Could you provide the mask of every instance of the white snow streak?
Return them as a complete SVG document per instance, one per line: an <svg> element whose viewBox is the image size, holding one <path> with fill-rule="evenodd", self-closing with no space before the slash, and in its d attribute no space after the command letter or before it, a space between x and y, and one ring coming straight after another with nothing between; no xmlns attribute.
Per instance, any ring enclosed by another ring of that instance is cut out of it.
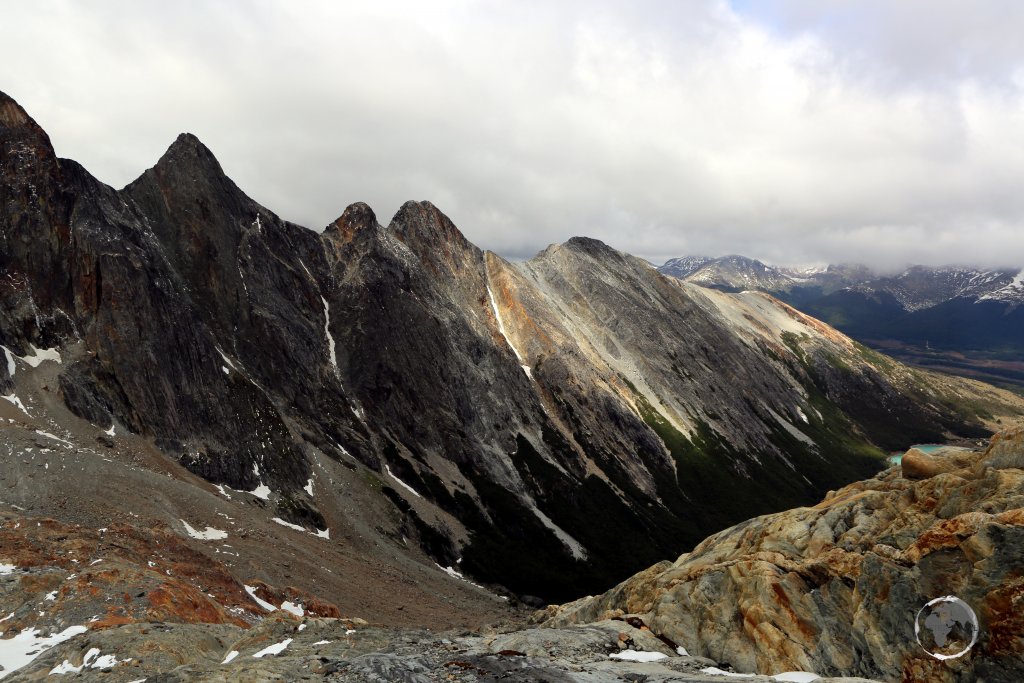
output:
<svg viewBox="0 0 1024 683"><path fill-rule="evenodd" d="M277 609L274 605L260 598L256 595L256 588L248 585L243 585L244 589L257 604L265 610L269 612L277 611Z"/></svg>
<svg viewBox="0 0 1024 683"><path fill-rule="evenodd" d="M668 656L662 653L657 652L641 651L627 650L621 652L609 654L609 658L625 661L642 662L653 662L668 658Z"/></svg>
<svg viewBox="0 0 1024 683"><path fill-rule="evenodd" d="M531 380L533 379L531 369L528 365L524 364L524 358L512 343L508 336L501 316L499 312L497 304L490 286L488 284L487 291L492 309L494 315L500 332L510 349L512 350L524 371Z"/></svg>
<svg viewBox="0 0 1024 683"><path fill-rule="evenodd" d="M57 441L66 445L70 447L74 445L71 443L46 431L36 429L36 433L49 439Z"/></svg>
<svg viewBox="0 0 1024 683"><path fill-rule="evenodd" d="M294 639L288 638L281 642L267 647L252 655L253 658L261 658L268 655L274 656L285 650L292 641Z"/></svg>
<svg viewBox="0 0 1024 683"><path fill-rule="evenodd" d="M475 587L483 589L483 587L466 579L465 576L450 566L444 567L436 563L435 564L438 568L451 577L465 582Z"/></svg>
<svg viewBox="0 0 1024 683"><path fill-rule="evenodd" d="M205 531L200 531L190 526L183 518L181 521L184 526L186 531L190 537L200 540L221 540L228 537L227 531L220 530L207 526Z"/></svg>
<svg viewBox="0 0 1024 683"><path fill-rule="evenodd" d="M30 413L29 413L24 405L16 394L12 393L8 395L0 396L0 397L16 406L24 413L28 416L31 417Z"/></svg>
<svg viewBox="0 0 1024 683"><path fill-rule="evenodd" d="M238 370L235 365L220 348L218 345L214 347L221 356L223 360L227 365L229 367L233 370Z"/></svg>
<svg viewBox="0 0 1024 683"><path fill-rule="evenodd" d="M273 517L272 520L278 524L294 530L304 532L306 531L304 527L288 522L278 517Z"/></svg>
<svg viewBox="0 0 1024 683"><path fill-rule="evenodd" d="M817 444L808 436L802 432L794 425L770 408L768 408L768 411L773 417L790 435L799 440L812 447L817 448Z"/></svg>
<svg viewBox="0 0 1024 683"><path fill-rule="evenodd" d="M388 465L385 463L385 469L387 474L397 483L412 494L418 498L422 498L423 497L410 486L404 482L392 473Z"/></svg>
<svg viewBox="0 0 1024 683"><path fill-rule="evenodd" d="M584 547L575 539L556 524L545 514L534 505L531 504L531 509L538 518L563 544L570 551L574 558L579 560L586 559L587 553Z"/></svg>
<svg viewBox="0 0 1024 683"><path fill-rule="evenodd" d="M336 350L335 341L330 332L330 320L329 305L325 298L321 295L321 299L324 307L325 319L325 331L328 343L330 358L332 364L336 369L338 366L336 356Z"/></svg>
<svg viewBox="0 0 1024 683"><path fill-rule="evenodd" d="M7 369L9 377L14 377L16 369L16 365L14 361L14 355L6 346L2 346L6 357L7 363Z"/></svg>

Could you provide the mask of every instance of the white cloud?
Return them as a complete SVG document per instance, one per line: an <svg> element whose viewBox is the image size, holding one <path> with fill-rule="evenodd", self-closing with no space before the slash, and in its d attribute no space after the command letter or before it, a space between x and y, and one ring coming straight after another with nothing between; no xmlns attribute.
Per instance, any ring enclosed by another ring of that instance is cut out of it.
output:
<svg viewBox="0 0 1024 683"><path fill-rule="evenodd" d="M733 8L723 2L559 3L448 0L428 3L238 2L200 3L114 2L88 6L70 2L12 3L0 28L0 59L15 67L0 87L20 101L51 135L59 153L80 161L102 180L120 187L151 165L182 129L197 133L243 190L284 217L319 230L352 201L367 200L384 220L406 199L431 199L482 247L520 257L578 233L657 260L685 253L743 253L782 263L860 259L886 266L907 261L1024 264L1024 195L1015 187L1024 170L1022 11L992 12L1006 3L827 3L786 1Z"/></svg>

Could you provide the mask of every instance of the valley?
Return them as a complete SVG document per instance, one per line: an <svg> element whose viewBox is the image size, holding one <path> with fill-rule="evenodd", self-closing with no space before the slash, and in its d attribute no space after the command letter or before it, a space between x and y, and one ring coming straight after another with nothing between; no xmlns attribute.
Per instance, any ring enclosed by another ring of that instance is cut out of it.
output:
<svg viewBox="0 0 1024 683"><path fill-rule="evenodd" d="M13 100L0 92L0 586L1 678L32 681L69 673L121 683L140 680L497 680L713 680L721 667L775 674L814 667L824 674L888 675L902 662L880 657L858 670L840 659L796 653L758 660L739 630L727 648L711 637L690 642L655 610L598 598L602 612L552 607L635 582L684 552L698 558L711 542L834 500L861 500L860 488L933 496L886 464L886 454L919 443L983 443L1024 416L1024 397L988 384L903 365L763 291L725 291L664 275L646 262L588 237L574 237L517 263L475 246L432 202L408 200L384 226L369 205L356 201L320 232L288 222L243 193L200 139L182 133L151 168L120 190L104 185L76 162L58 157L45 131ZM827 584L857 561L837 551L835 567L809 556L773 557L768 571ZM975 476L996 498L988 525L1015 527L1012 464ZM891 541L900 552L932 521L935 506L922 505L918 526ZM782 534L779 552L811 553ZM530 619L545 619L550 630L527 627ZM849 594L835 583L836 600L848 604ZM843 544L838 521L830 545Z"/></svg>
<svg viewBox="0 0 1024 683"><path fill-rule="evenodd" d="M767 292L869 346L910 364L986 381L1019 393L1024 387L1020 365L1024 356L1024 289L1020 270L912 266L894 275L881 275L864 265L836 265L807 269L775 267L739 255L718 258L692 257L672 259L659 267L659 272L722 291L757 290Z"/></svg>

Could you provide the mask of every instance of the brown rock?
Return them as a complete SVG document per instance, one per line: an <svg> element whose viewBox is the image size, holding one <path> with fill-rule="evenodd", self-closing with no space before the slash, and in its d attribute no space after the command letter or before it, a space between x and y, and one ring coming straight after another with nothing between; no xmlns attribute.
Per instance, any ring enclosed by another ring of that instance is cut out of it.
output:
<svg viewBox="0 0 1024 683"><path fill-rule="evenodd" d="M942 473L951 472L959 469L958 463L951 459L929 455L916 448L911 448L903 455L901 467L903 476L908 479L927 479Z"/></svg>

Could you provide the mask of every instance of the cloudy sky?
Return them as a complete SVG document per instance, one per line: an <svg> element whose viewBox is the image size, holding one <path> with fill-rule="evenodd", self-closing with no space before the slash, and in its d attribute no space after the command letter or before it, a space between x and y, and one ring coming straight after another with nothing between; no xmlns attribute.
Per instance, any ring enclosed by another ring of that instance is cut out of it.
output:
<svg viewBox="0 0 1024 683"><path fill-rule="evenodd" d="M250 196L289 220L320 230L353 201L368 201L384 223L407 198L432 200L477 244L512 258L528 257L546 245L581 233L658 262L676 255L741 253L784 265L856 260L892 268L907 262L1024 266L1024 4L1015 0L680 0L644 1L424 0L404 2L140 1L90 3L36 1L3 3L0 58L5 66L0 88L16 99L48 130L59 154L80 161L103 181L120 188L154 163L180 131L194 132L216 153L226 171Z"/></svg>

